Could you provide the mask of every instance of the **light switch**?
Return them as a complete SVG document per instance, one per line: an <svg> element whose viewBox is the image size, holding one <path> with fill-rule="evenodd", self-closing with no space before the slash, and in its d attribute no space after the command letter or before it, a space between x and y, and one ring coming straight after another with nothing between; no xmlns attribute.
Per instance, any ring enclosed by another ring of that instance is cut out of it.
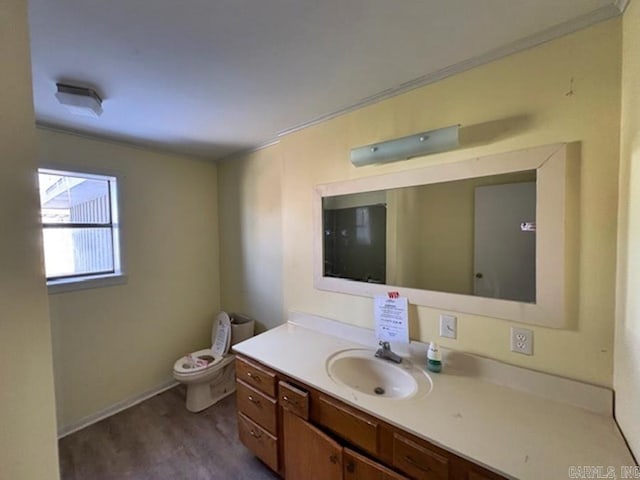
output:
<svg viewBox="0 0 640 480"><path fill-rule="evenodd" d="M457 317L452 315L444 314L440 314L440 336L443 337L455 339L457 338Z"/></svg>

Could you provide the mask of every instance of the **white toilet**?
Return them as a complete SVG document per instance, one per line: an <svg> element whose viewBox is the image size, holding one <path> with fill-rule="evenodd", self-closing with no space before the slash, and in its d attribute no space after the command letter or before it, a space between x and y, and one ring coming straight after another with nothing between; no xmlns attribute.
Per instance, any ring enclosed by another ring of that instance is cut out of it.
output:
<svg viewBox="0 0 640 480"><path fill-rule="evenodd" d="M211 348L200 350L184 356L176 361L173 368L173 377L181 383L185 384L187 389L186 400L186 408L192 412L199 412L209 407L235 391L234 364L234 355L229 353L231 342L232 325L230 316L226 312L221 312L214 323L212 330L212 344ZM253 332L253 320L238 316L242 324L250 323L251 336ZM245 332L249 324L241 327Z"/></svg>

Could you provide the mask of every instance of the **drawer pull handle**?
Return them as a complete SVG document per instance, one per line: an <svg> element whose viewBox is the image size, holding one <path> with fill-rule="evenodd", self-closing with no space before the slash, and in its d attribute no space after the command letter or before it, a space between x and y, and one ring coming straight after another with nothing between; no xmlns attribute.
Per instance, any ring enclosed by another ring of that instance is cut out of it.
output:
<svg viewBox="0 0 640 480"><path fill-rule="evenodd" d="M416 461L410 456L406 454L404 458L407 463L421 470L426 472L430 472L431 468L427 466L422 465Z"/></svg>
<svg viewBox="0 0 640 480"><path fill-rule="evenodd" d="M255 438L258 439L262 438L261 437L261 435L254 430L252 430L254 429L250 430L250 435Z"/></svg>
<svg viewBox="0 0 640 480"><path fill-rule="evenodd" d="M290 399L285 395L282 397L283 401L290 402Z"/></svg>
<svg viewBox="0 0 640 480"><path fill-rule="evenodd" d="M332 462L330 463L337 464L338 462L338 456L335 454L331 454L333 455L330 455L329 460Z"/></svg>
<svg viewBox="0 0 640 480"><path fill-rule="evenodd" d="M248 398L249 401L257 405L261 404L259 399L255 399L252 395L249 395Z"/></svg>
<svg viewBox="0 0 640 480"><path fill-rule="evenodd" d="M251 372L247 372L247 376L252 379L259 382L261 381L261 378L259 376L253 375Z"/></svg>

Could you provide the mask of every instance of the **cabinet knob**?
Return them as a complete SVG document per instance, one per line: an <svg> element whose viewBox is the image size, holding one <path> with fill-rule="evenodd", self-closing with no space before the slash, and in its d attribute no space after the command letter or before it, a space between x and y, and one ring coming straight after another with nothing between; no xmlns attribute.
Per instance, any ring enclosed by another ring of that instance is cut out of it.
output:
<svg viewBox="0 0 640 480"><path fill-rule="evenodd" d="M331 454L333 455L330 455L329 460L332 462L330 463L337 464L338 462L338 456L335 454Z"/></svg>
<svg viewBox="0 0 640 480"><path fill-rule="evenodd" d="M256 399L251 395L249 395L248 398L248 400L257 405L259 405L260 404L260 400Z"/></svg>
<svg viewBox="0 0 640 480"><path fill-rule="evenodd" d="M287 397L289 396L284 395L282 398L284 401L288 402L291 400Z"/></svg>

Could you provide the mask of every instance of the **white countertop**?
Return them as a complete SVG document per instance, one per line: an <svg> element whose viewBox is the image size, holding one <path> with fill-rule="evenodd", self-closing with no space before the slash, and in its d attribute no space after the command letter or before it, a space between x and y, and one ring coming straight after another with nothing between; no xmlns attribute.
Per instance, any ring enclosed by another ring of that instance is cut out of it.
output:
<svg viewBox="0 0 640 480"><path fill-rule="evenodd" d="M330 321L323 328L304 326L290 322L234 346L234 351L252 358L270 367L448 450L507 477L525 480L539 480L568 479L570 466L591 466L614 467L616 474L620 476L620 467L635 464L612 417L608 414L590 410L540 395L501 385L475 372L449 366L445 355L443 373L428 373L433 383L433 390L426 396L398 400L361 394L334 382L326 372L326 359L337 351L352 348L362 348L369 331L359 335L356 328ZM423 344L414 344L400 353L421 368L425 365L426 349ZM592 387L596 398L601 387L585 386L587 393ZM574 388L577 382L566 380L573 389L580 392L581 384ZM366 347L375 349L375 342L367 343ZM321 332L331 330L336 336ZM559 381L554 376L551 385Z"/></svg>

